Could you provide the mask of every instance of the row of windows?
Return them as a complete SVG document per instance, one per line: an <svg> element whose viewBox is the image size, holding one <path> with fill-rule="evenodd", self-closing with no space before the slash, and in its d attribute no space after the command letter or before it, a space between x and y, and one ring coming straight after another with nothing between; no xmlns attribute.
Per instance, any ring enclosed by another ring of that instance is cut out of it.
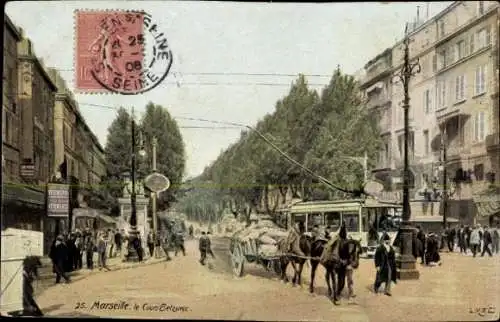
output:
<svg viewBox="0 0 500 322"><path fill-rule="evenodd" d="M461 40L454 44L440 50L437 56L433 56L433 71L441 70L454 63L490 45L491 43L491 31L490 26L483 28L477 32L472 34L467 38Z"/></svg>
<svg viewBox="0 0 500 322"><path fill-rule="evenodd" d="M470 120L472 141L475 143L483 142L488 134L488 124L486 114L484 111L479 111L474 114ZM385 137L384 147L379 156L379 162L389 162L391 159L391 148L390 137ZM448 132L457 132L457 137L456 141L458 145L463 145L464 141L464 129L459 126L457 118L456 124L450 123ZM431 152L431 135L429 130L426 129L422 131L424 150L424 156L428 156ZM410 132L408 150L409 148L409 159L412 160L415 155L415 137L414 132ZM402 159L404 155L404 135L399 135L397 139L398 141L398 146L399 158Z"/></svg>
<svg viewBox="0 0 500 322"><path fill-rule="evenodd" d="M19 146L19 121L18 117L13 114L2 107L2 114L3 119L2 126L2 141L12 146L17 147Z"/></svg>
<svg viewBox="0 0 500 322"><path fill-rule="evenodd" d="M430 114L433 110L432 101L433 101L432 97L435 96L437 102L436 108L438 109L445 108L448 103L447 99L449 98L448 94L448 90L451 90L451 95L454 100L453 103L461 102L467 99L467 78L465 74L456 76L451 82L445 79L437 81L436 92L434 96L432 87L423 92L423 105L425 114ZM487 65L476 66L473 82L473 96L481 95L487 92ZM447 88L447 84L452 87Z"/></svg>

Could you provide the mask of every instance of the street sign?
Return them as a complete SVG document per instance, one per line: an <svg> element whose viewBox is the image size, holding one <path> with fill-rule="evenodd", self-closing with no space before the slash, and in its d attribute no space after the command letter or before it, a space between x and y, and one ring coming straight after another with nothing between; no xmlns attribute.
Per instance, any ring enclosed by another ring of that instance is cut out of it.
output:
<svg viewBox="0 0 500 322"><path fill-rule="evenodd" d="M70 192L69 185L65 184L59 184L49 183L47 186L47 211L49 217L69 217L69 210Z"/></svg>
<svg viewBox="0 0 500 322"><path fill-rule="evenodd" d="M165 176L159 173L153 173L146 177L144 181L144 185L153 192L157 193L162 192L166 190L170 187L170 180Z"/></svg>
<svg viewBox="0 0 500 322"><path fill-rule="evenodd" d="M32 163L24 163L20 165L20 176L26 179L31 179L35 177L35 165Z"/></svg>
<svg viewBox="0 0 500 322"><path fill-rule="evenodd" d="M372 195L376 195L383 191L384 189L384 185L379 182L373 180L369 180L365 183L364 187L364 191L369 194Z"/></svg>

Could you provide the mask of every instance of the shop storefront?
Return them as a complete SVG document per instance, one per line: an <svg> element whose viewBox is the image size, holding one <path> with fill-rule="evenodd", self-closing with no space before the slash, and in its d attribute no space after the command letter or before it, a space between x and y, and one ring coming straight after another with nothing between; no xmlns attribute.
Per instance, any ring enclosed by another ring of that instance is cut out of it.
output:
<svg viewBox="0 0 500 322"><path fill-rule="evenodd" d="M39 231L43 232L44 228L45 210L45 194L43 190L38 190L34 188L18 185L4 184L2 195L2 229L11 228Z"/></svg>

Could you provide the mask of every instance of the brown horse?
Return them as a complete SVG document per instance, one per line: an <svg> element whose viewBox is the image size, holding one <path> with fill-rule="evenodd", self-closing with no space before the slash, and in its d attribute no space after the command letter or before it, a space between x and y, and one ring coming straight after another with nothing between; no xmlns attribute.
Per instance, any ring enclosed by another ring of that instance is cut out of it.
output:
<svg viewBox="0 0 500 322"><path fill-rule="evenodd" d="M328 297L333 299L333 304L338 305L338 299L345 284L346 268L349 265L356 269L359 265L359 256L362 251L360 242L352 239L345 240L339 239L333 243L332 250L339 246L338 256L331 256L331 254L322 254L325 252L332 251L325 248L327 241L323 240L317 240L312 245L310 254L311 256L311 269L310 292L314 293L314 280L317 267L320 262L326 271L325 278L328 288Z"/></svg>
<svg viewBox="0 0 500 322"><path fill-rule="evenodd" d="M279 258L280 266L281 280L288 283L288 278L286 272L287 266L291 263L294 270L294 276L292 280L292 285L295 286L296 284L301 285L301 277L304 265L308 258L303 257L298 254L294 254L288 250L288 245L286 244L286 240L285 238L279 241L278 246L279 251L284 255ZM312 238L307 235L301 235L299 238L299 245L300 249L306 257L310 255L311 251L312 242Z"/></svg>

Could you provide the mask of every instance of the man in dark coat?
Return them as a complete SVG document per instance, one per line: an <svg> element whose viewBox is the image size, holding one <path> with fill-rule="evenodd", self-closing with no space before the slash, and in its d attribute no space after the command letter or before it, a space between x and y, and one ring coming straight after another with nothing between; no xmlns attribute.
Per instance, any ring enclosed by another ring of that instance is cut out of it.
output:
<svg viewBox="0 0 500 322"><path fill-rule="evenodd" d="M424 232L421 226L417 226L417 230L416 238L418 241L418 247L419 249L418 256L421 257L421 264L424 264L425 262L425 254L426 248L425 250L426 244L426 237Z"/></svg>
<svg viewBox="0 0 500 322"><path fill-rule="evenodd" d="M203 265L205 265L206 255L206 248L208 241L208 239L205 233L205 231L202 231L202 235L199 240L199 244L200 258L199 262Z"/></svg>
<svg viewBox="0 0 500 322"><path fill-rule="evenodd" d="M460 249L460 253L467 253L466 244L466 231L463 224L461 226L457 233L459 247Z"/></svg>
<svg viewBox="0 0 500 322"><path fill-rule="evenodd" d="M426 249L427 249L425 257L425 261L427 265L429 265L433 263L438 263L440 266L440 260L439 249L438 245L439 243L437 234L431 233L427 239L427 244Z"/></svg>
<svg viewBox="0 0 500 322"><path fill-rule="evenodd" d="M37 268L42 266L39 258L33 256L29 256L24 260L23 265L23 316L44 316L41 310L37 304L34 298L34 291L32 283L37 276L38 278Z"/></svg>
<svg viewBox="0 0 500 322"><path fill-rule="evenodd" d="M484 254L487 252L491 258L492 255L492 251L491 253L490 245L491 245L493 240L492 239L491 233L487 226L485 226L483 234L483 249L481 255L481 257L484 257Z"/></svg>
<svg viewBox="0 0 500 322"><path fill-rule="evenodd" d="M378 246L374 256L376 271L377 269L376 277L374 285L374 290L376 294L382 283L385 283L385 289L384 294L391 297L390 287L391 289L391 281L396 282L396 269L395 252L393 248L390 244L390 238L387 234L383 240L382 244Z"/></svg>
<svg viewBox="0 0 500 322"><path fill-rule="evenodd" d="M454 249L455 239L456 230L449 225L448 224L447 239L447 243L449 251L449 252L453 252Z"/></svg>
<svg viewBox="0 0 500 322"><path fill-rule="evenodd" d="M65 279L66 283L71 282L65 271L65 267L68 262L68 250L66 246L63 242L63 236L58 236L55 241L51 249L49 256L52 260L54 272L56 273L56 283L60 283L61 277Z"/></svg>

